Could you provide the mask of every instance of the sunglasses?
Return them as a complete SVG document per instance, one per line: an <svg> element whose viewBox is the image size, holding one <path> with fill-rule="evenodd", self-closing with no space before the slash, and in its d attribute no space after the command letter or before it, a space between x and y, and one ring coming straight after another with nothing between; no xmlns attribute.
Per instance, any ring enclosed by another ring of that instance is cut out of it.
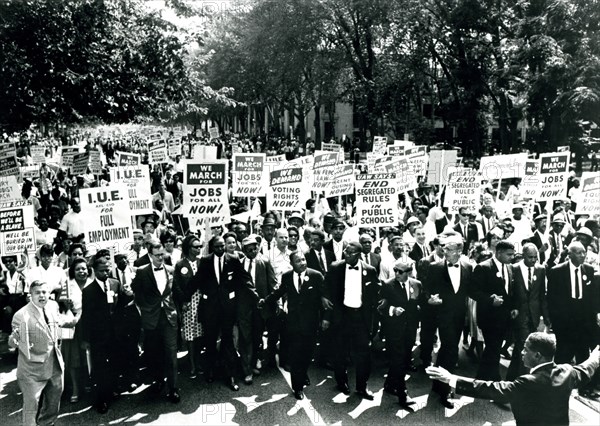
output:
<svg viewBox="0 0 600 426"><path fill-rule="evenodd" d="M412 271L412 268L404 270L400 269L395 269L393 270L397 273L404 274L402 273L407 273Z"/></svg>

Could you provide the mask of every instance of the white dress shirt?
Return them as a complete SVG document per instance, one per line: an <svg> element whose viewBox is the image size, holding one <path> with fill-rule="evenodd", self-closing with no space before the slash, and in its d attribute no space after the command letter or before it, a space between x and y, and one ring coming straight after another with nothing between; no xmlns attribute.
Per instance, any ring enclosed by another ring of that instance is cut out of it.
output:
<svg viewBox="0 0 600 426"><path fill-rule="evenodd" d="M447 267L450 278L455 294L458 293L460 286L460 282L461 274L460 269L460 264L458 261L457 263L459 267L450 266L449 262L448 264L447 262Z"/></svg>
<svg viewBox="0 0 600 426"><path fill-rule="evenodd" d="M518 264L520 268L522 274L523 280L525 284L525 288L529 291L530 290L529 285L529 275L531 269L532 285L535 274L535 268L526 266L524 262L520 261Z"/></svg>
<svg viewBox="0 0 600 426"><path fill-rule="evenodd" d="M343 241L337 242L333 239L332 242L334 253L336 260L337 261L342 260L343 252L344 249L343 245Z"/></svg>
<svg viewBox="0 0 600 426"><path fill-rule="evenodd" d="M216 274L218 284L220 284L221 272L222 272L223 264L223 256L219 257L215 255L214 258L214 264L215 276Z"/></svg>
<svg viewBox="0 0 600 426"><path fill-rule="evenodd" d="M345 283L344 300L343 304L347 307L352 308L360 308L362 305L362 268L360 262L357 263L358 270L350 269L349 265L346 265L345 278Z"/></svg>

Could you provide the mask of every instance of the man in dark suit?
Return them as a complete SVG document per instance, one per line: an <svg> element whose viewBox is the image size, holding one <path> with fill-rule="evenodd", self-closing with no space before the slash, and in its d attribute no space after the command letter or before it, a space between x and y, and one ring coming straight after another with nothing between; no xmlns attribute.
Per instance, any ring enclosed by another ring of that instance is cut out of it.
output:
<svg viewBox="0 0 600 426"><path fill-rule="evenodd" d="M316 229L311 232L310 244L311 248L305 254L308 269L309 268L318 271L325 276L329 266L335 261L335 256L333 252L324 249L323 245L325 242L325 235L323 231Z"/></svg>
<svg viewBox="0 0 600 426"><path fill-rule="evenodd" d="M153 243L156 239L156 237L152 234L145 234L144 237L144 247L146 248L147 252L142 256L137 259L133 262L134 267L138 268L142 266L147 265L151 263L151 258L149 252L149 245Z"/></svg>
<svg viewBox="0 0 600 426"><path fill-rule="evenodd" d="M274 305L265 306L261 309L257 309L255 300L249 292L241 292L238 304L239 348L245 384L252 384L253 375L261 372L256 368L259 357L259 352L262 345L262 338L265 328L269 331L266 351L270 351L274 356L276 349L277 338L278 333L274 328L276 324L274 320L278 307ZM251 275L253 284L258 296L262 299L266 298L278 284L272 267L265 257L259 256L259 240L254 234L242 239L243 252L245 256L241 261L245 270Z"/></svg>
<svg viewBox="0 0 600 426"><path fill-rule="evenodd" d="M427 272L425 285L427 297L427 304L435 307L441 345L437 359L437 365L451 371L455 368L458 358L458 347L466 313L467 297L472 275L472 265L461 258L463 247L462 237L455 235L446 237L441 242L443 248L445 261L432 263ZM450 388L438 382L434 382L433 390L440 395L441 404L448 408L453 408L453 403L449 401Z"/></svg>
<svg viewBox="0 0 600 426"><path fill-rule="evenodd" d="M483 233L484 234L480 237L484 239L486 235L496 226L497 222L495 215L494 208L491 206L487 205L480 208L480 216L476 220L481 226Z"/></svg>
<svg viewBox="0 0 600 426"><path fill-rule="evenodd" d="M534 218L535 230L532 236L522 241L523 246L527 243L533 243L536 247L539 254L539 262L543 265L546 259L545 253L549 246L547 239L545 235L546 229L547 216L542 214L537 216Z"/></svg>
<svg viewBox="0 0 600 426"><path fill-rule="evenodd" d="M422 297L422 286L420 282L408 277L413 268L408 262L401 260L394 265L395 278L383 283L380 290L380 303L377 309L381 315L382 326L386 339L386 350L390 364L384 388L387 392L398 396L400 405L407 410L409 406L414 403L408 396L406 387L405 376L409 367L419 321L419 307Z"/></svg>
<svg viewBox="0 0 600 426"><path fill-rule="evenodd" d="M361 259L366 263L371 266L375 268L378 275L380 271L381 255L376 253L372 252L373 239L371 235L367 233L362 233L359 238L359 242L362 247L362 252Z"/></svg>
<svg viewBox="0 0 600 426"><path fill-rule="evenodd" d="M517 299L521 301L519 309L519 316L514 324L513 333L515 345L513 351L510 365L508 369L506 379L513 380L524 373L521 361L521 353L525 340L529 334L537 330L542 316L546 325L550 324L545 291L546 276L545 269L537 263L538 253L536 246L532 243L526 243L523 247L523 260L511 266L512 270L514 290L517 295Z"/></svg>
<svg viewBox="0 0 600 426"><path fill-rule="evenodd" d="M566 364L557 365L552 361L556 346L554 336L534 331L526 340L522 354L523 365L531 369L530 373L519 377L513 381L483 381L454 376L442 368L436 367L431 367L426 371L431 379L447 383L456 388L457 393L476 398L509 402L517 425L569 425L569 401L572 389L589 381L598 367L599 363L600 351L598 347L591 353L590 357L581 364L574 367Z"/></svg>
<svg viewBox="0 0 600 426"><path fill-rule="evenodd" d="M324 289L323 275L319 272L307 267L306 259L301 252L296 251L289 255L293 270L283 274L281 283L275 290L259 303L259 306L267 306L283 296L287 297L288 310L286 327L287 339L289 347L289 355L292 389L296 399L300 400L304 399L303 387L310 383L307 373L315 346L317 331L319 327Z"/></svg>
<svg viewBox="0 0 600 426"><path fill-rule="evenodd" d="M252 277L243 267L238 259L225 253L225 243L222 237L217 236L212 240L213 253L201 259L198 271L190 281L187 291L189 298L198 288L202 294L198 310L203 326L206 347L207 367L206 379L210 384L214 379L214 368L217 357L217 341L220 335L220 346L224 359L226 375L230 389L237 392L239 388L235 380L237 355L234 347L233 336L233 328L237 319L238 296L243 292L250 291L243 296L254 298L254 305L259 300L252 283Z"/></svg>
<svg viewBox="0 0 600 426"><path fill-rule="evenodd" d="M423 194L418 198L421 200L422 204L428 208L433 208L436 204L437 199L436 195L433 190L433 187L429 185L425 185L421 188L423 189Z"/></svg>
<svg viewBox="0 0 600 426"><path fill-rule="evenodd" d="M106 258L96 256L93 265L95 280L83 289L82 296L82 337L84 348L89 348L92 360L91 367L92 378L97 388L95 407L100 414L105 414L117 388L115 369L116 361L118 354L114 351L120 349L114 345L116 323L113 316L121 290L120 286L118 281L108 277L110 270L110 263Z"/></svg>
<svg viewBox="0 0 600 426"><path fill-rule="evenodd" d="M473 276L470 296L477 302L477 322L482 332L485 344L477 375L479 380L500 380L499 364L501 347L513 320L517 317L519 308L521 304L513 289L513 274L509 266L515 254L514 245L504 240L497 243L495 256L475 266Z"/></svg>
<svg viewBox="0 0 600 426"><path fill-rule="evenodd" d="M415 263L418 263L421 259L430 255L431 254L431 250L428 246L425 241L426 237L425 232L423 226L418 226L415 228L414 235L416 240L411 250L408 255Z"/></svg>
<svg viewBox="0 0 600 426"><path fill-rule="evenodd" d="M338 389L345 394L351 394L348 384L347 357L350 353L355 359L356 373L356 393L364 399L373 400L373 395L367 388L367 382L370 375L371 365L369 341L373 312L378 301L379 291L380 286L375 269L360 260L362 248L358 242L349 242L344 252L345 260L333 263L326 276L326 285L327 299L333 304L332 311L327 311L327 318L331 323L335 352L334 371Z"/></svg>
<svg viewBox="0 0 600 426"><path fill-rule="evenodd" d="M344 250L347 246L347 242L342 239L346 227L344 223L341 219L334 219L332 223L331 230L331 239L323 244L324 249L334 253L336 261L343 260L345 254Z"/></svg>
<svg viewBox="0 0 600 426"><path fill-rule="evenodd" d="M586 251L583 245L578 242L572 242L568 248L569 261L554 266L548 273L548 285L547 294L548 308L553 328L557 341L556 361L560 363L570 363L573 357L580 363L586 358L598 335L598 324L600 320L600 305L598 301L598 291L592 283L594 272L593 266L584 263ZM589 389L580 389L580 394L589 394L593 392Z"/></svg>
<svg viewBox="0 0 600 426"><path fill-rule="evenodd" d="M422 368L428 367L431 363L433 349L436 338L436 332L438 328L438 307L424 302L421 307L420 351L420 358L422 362ZM433 251L429 256L424 258L419 261L416 268L417 272L417 277L424 286L424 300L429 300L430 294L426 286L428 273L431 265L436 262L443 262L444 258L443 246L440 243L439 237L435 237L432 241Z"/></svg>
<svg viewBox="0 0 600 426"><path fill-rule="evenodd" d="M561 234L566 223L563 213L557 213L553 218L551 224L551 230L548 235L548 241L550 248L550 252L546 264L548 268L551 268L558 263L560 257L567 245L565 237Z"/></svg>
<svg viewBox="0 0 600 426"><path fill-rule="evenodd" d="M131 285L134 295L134 300L141 313L141 324L145 334L145 341L144 346L150 370L154 375L155 381L152 386L153 391L158 394L164 386L164 380L166 375L168 390L168 399L173 403L177 403L181 400L177 385L177 346L178 316L175 303L181 304L185 296L173 278L173 270L171 266L165 265L163 259L165 253L164 246L155 238L148 241L148 253L152 263L138 269Z"/></svg>
<svg viewBox="0 0 600 426"><path fill-rule="evenodd" d="M453 228L454 231L459 233L463 237L464 243L463 250L463 254L467 255L472 245L472 244L478 241L478 233L477 226L473 223L469 223L469 213L465 207L461 207L458 214L459 218L459 221Z"/></svg>

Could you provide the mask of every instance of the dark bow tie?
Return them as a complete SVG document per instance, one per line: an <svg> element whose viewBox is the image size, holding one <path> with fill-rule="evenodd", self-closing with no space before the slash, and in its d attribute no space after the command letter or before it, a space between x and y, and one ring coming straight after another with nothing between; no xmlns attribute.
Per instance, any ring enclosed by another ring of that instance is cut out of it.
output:
<svg viewBox="0 0 600 426"><path fill-rule="evenodd" d="M348 269L357 270L359 269L358 266L352 266L348 265Z"/></svg>
<svg viewBox="0 0 600 426"><path fill-rule="evenodd" d="M447 265L448 267L452 267L459 268L459 264L458 263L454 264L449 264L449 262Z"/></svg>
<svg viewBox="0 0 600 426"><path fill-rule="evenodd" d="M164 269L164 267L156 267L155 266L154 271L160 271Z"/></svg>

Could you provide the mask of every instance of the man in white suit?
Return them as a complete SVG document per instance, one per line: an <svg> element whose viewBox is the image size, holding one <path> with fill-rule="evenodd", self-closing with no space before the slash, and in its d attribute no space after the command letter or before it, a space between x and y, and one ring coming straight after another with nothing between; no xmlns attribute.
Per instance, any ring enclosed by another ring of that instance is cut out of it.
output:
<svg viewBox="0 0 600 426"><path fill-rule="evenodd" d="M23 395L23 425L53 425L57 419L63 387L63 378L64 364L58 341L60 334L60 327L75 327L74 322L66 322L65 318L59 312L58 304L49 299L50 291L49 285L41 281L34 281L30 287L31 301L14 315L12 322L12 333L9 339L9 345L14 348L18 348L17 380Z"/></svg>

